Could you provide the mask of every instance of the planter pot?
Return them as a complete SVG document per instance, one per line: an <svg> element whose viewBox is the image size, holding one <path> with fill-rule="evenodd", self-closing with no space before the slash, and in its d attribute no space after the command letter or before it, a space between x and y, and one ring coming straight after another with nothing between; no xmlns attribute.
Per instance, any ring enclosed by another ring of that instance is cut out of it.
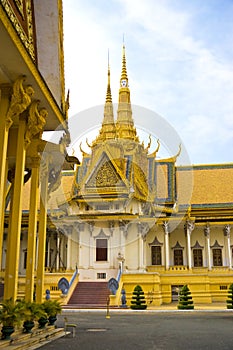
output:
<svg viewBox="0 0 233 350"><path fill-rule="evenodd" d="M23 332L26 333L32 333L32 329L35 325L34 321L25 321L23 324Z"/></svg>
<svg viewBox="0 0 233 350"><path fill-rule="evenodd" d="M57 319L57 317L55 316L49 316L49 325L54 325Z"/></svg>
<svg viewBox="0 0 233 350"><path fill-rule="evenodd" d="M14 327L12 326L3 326L1 331L2 333L2 339L7 340L11 340L11 335L14 331Z"/></svg>
<svg viewBox="0 0 233 350"><path fill-rule="evenodd" d="M41 329L45 328L46 324L48 323L48 319L46 318L41 318L38 320L39 328Z"/></svg>

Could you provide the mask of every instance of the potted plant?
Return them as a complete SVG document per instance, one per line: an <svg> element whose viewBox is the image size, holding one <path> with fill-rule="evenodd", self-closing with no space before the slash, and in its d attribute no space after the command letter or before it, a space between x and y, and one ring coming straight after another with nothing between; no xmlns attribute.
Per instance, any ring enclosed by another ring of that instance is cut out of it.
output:
<svg viewBox="0 0 233 350"><path fill-rule="evenodd" d="M39 328L41 329L45 328L45 327L48 322L48 316L45 310L44 303L43 303L41 304L40 304L42 309L44 313L38 320Z"/></svg>
<svg viewBox="0 0 233 350"><path fill-rule="evenodd" d="M3 301L2 301L0 305L0 323L2 324L2 328L1 333L2 331L2 339L10 340L11 339L11 335L14 331L15 330L15 326L19 326L21 324L22 320L23 313L22 306L19 302L16 302L12 299L8 299Z"/></svg>
<svg viewBox="0 0 233 350"><path fill-rule="evenodd" d="M32 328L35 326L35 321L40 319L41 318L46 318L47 320L47 315L42 305L42 304L37 303L23 300L24 301L21 301L23 312L23 318L24 320L23 325L23 329L25 333L31 333Z"/></svg>
<svg viewBox="0 0 233 350"><path fill-rule="evenodd" d="M49 325L54 325L54 324L57 319L57 314L61 313L62 309L61 304L59 301L55 300L46 300L43 304L44 309L48 316L49 321Z"/></svg>

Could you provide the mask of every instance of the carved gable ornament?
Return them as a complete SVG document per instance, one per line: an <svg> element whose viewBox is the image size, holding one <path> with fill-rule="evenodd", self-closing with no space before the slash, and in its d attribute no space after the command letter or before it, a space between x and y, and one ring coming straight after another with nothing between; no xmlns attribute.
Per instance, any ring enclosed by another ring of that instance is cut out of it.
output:
<svg viewBox="0 0 233 350"><path fill-rule="evenodd" d="M94 169L87 182L85 187L88 188L97 188L95 189L104 188L112 188L125 186L124 183L112 161L110 160L106 154L103 154L102 158L100 159L99 163Z"/></svg>

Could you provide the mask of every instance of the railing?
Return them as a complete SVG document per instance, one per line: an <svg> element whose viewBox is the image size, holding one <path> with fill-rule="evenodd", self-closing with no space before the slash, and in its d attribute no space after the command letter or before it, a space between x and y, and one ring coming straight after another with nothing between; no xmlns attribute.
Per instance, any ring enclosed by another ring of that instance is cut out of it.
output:
<svg viewBox="0 0 233 350"><path fill-rule="evenodd" d="M78 273L78 269L76 266L76 268L69 283L69 290L72 285Z"/></svg>
<svg viewBox="0 0 233 350"><path fill-rule="evenodd" d="M176 265L178 266L171 266L169 267L169 271L188 271L188 267L186 266L180 265Z"/></svg>
<svg viewBox="0 0 233 350"><path fill-rule="evenodd" d="M119 267L117 278L116 279L118 283L119 283L122 273L122 269L120 268Z"/></svg>
<svg viewBox="0 0 233 350"><path fill-rule="evenodd" d="M209 271L216 272L224 272L228 273L229 271L230 270L231 270L229 266L212 266L211 270Z"/></svg>
<svg viewBox="0 0 233 350"><path fill-rule="evenodd" d="M60 273L65 272L67 271L66 267L59 267L58 269L54 267L45 267L44 271L46 272L53 273Z"/></svg>

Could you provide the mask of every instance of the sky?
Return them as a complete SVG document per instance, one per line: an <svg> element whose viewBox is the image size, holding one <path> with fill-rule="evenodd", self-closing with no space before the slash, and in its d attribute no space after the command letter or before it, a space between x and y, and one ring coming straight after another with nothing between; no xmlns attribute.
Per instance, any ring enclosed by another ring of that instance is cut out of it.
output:
<svg viewBox="0 0 233 350"><path fill-rule="evenodd" d="M69 116L72 136L76 141L87 132L90 142L93 134L91 130L99 127L103 117L101 110L96 106L103 106L105 101L107 82L108 50L111 73L111 86L113 102L117 103L121 69L123 36L126 49L127 68L132 105L139 106L141 115L135 124L149 131L151 124L146 121L148 113L142 112L148 110L153 112L180 137L189 157L190 164L213 164L233 162L233 4L233 0L106 0L63 0L63 7L65 64L65 88L70 90L70 105ZM157 128L162 128L164 124L155 119L151 126L155 139L160 133ZM90 116L93 110L97 111L97 117ZM76 144L73 140L74 152L78 152Z"/></svg>

